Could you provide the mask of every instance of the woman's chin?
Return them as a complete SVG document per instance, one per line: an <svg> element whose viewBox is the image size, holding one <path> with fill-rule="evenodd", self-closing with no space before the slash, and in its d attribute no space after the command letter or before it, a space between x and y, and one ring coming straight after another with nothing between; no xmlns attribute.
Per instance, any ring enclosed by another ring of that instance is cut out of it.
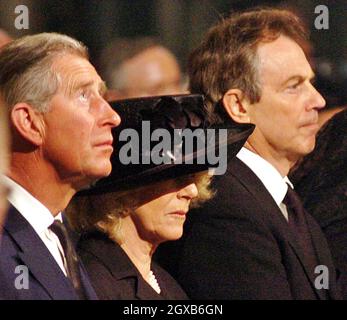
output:
<svg viewBox="0 0 347 320"><path fill-rule="evenodd" d="M169 241L175 241L181 238L183 234L183 229L179 230L169 230L171 231L164 234L162 234L161 241L160 241L161 243Z"/></svg>

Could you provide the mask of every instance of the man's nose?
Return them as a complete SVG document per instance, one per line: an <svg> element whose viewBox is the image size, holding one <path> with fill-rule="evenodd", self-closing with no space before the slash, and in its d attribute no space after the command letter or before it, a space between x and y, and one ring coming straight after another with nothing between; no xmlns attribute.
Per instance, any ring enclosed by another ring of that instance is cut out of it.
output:
<svg viewBox="0 0 347 320"><path fill-rule="evenodd" d="M103 107L104 114L103 121L102 125L108 125L112 127L116 127L120 125L121 121L121 119L118 113L104 100L103 103L104 104Z"/></svg>
<svg viewBox="0 0 347 320"><path fill-rule="evenodd" d="M322 95L318 92L318 91L312 84L312 102L313 108L318 110L324 108L326 104L326 102Z"/></svg>

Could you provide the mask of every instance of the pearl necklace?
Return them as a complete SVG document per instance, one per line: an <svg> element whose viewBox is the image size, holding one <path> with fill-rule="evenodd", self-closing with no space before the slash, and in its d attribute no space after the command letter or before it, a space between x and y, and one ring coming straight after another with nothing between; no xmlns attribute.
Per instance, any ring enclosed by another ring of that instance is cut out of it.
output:
<svg viewBox="0 0 347 320"><path fill-rule="evenodd" d="M161 293L161 290L156 278L152 270L150 270L149 275L149 283L154 290L159 294Z"/></svg>

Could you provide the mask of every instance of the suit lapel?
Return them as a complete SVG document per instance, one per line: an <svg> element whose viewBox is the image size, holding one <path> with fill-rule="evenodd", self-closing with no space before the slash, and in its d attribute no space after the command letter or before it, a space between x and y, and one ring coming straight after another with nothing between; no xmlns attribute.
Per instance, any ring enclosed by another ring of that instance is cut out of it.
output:
<svg viewBox="0 0 347 320"><path fill-rule="evenodd" d="M97 294L96 293L88 277L88 274L81 260L80 261L81 278L85 291L86 295L88 300L98 300Z"/></svg>
<svg viewBox="0 0 347 320"><path fill-rule="evenodd" d="M269 222L277 227L275 228L280 228L281 232L288 241L289 244L292 248L301 264L314 292L319 295L319 298L323 299L324 293L319 292L323 290L316 290L314 283L314 275L312 270L311 273L306 261L305 256L299 244L289 229L288 223L283 214L272 197L258 177L241 161L236 157L235 160L231 162L231 172L239 181L257 200L261 204L262 208L261 214L263 214L264 221L271 221ZM313 237L314 232L310 229L311 236L314 243L318 240ZM321 250L316 250L317 254ZM247 177L247 180L244 178Z"/></svg>
<svg viewBox="0 0 347 320"><path fill-rule="evenodd" d="M135 279L134 294L137 298L142 300L157 299L163 299L160 295L156 294L154 290L144 280L135 266L127 255L118 244L109 239L107 235L99 231L95 231L88 234L85 234L80 248L83 250L89 251L99 259L112 275L116 281L127 281L126 279Z"/></svg>
<svg viewBox="0 0 347 320"><path fill-rule="evenodd" d="M311 233L312 240L315 251L318 258L318 262L320 265L324 265L328 267L329 272L329 276L333 278L336 276L333 261L330 250L329 251L329 246L324 235L317 222L308 214L306 216L308 227ZM335 297L331 295L335 290L325 290L321 289L317 290L322 298L326 292L333 300ZM330 271L334 269L334 272ZM330 286L330 280L329 283Z"/></svg>
<svg viewBox="0 0 347 320"><path fill-rule="evenodd" d="M42 287L52 299L77 299L77 297L71 283L65 276L49 251L42 241L31 226L26 220L15 208L11 206L10 209L5 227L4 227L18 245L21 251L18 250L16 258L20 260L22 264L27 266L32 275L42 286Z"/></svg>

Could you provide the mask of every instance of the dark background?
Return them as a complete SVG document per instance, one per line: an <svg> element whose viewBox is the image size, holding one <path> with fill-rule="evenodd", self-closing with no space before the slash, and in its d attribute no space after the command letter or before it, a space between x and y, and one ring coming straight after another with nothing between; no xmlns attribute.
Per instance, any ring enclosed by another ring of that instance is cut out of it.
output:
<svg viewBox="0 0 347 320"><path fill-rule="evenodd" d="M261 5L287 7L291 8L304 19L311 32L311 38L314 48L314 56L321 66L322 70L329 82L328 86L333 87L342 94L347 82L347 0L317 0L265 1L233 0L60 0L0 0L0 28L4 28L14 37L45 31L55 31L70 35L82 41L89 47L92 61L95 63L100 50L115 36L130 37L148 35L157 37L169 48L175 53L184 69L189 52L197 45L208 29L222 17L233 11ZM14 12L15 6L25 4L29 9L30 18L28 30L17 30L14 25L14 21L17 16ZM316 30L313 22L317 16L314 11L316 6L324 4L329 8L329 30Z"/></svg>
<svg viewBox="0 0 347 320"><path fill-rule="evenodd" d="M114 36L132 36L151 35L159 37L166 46L173 50L183 64L189 51L198 43L207 29L222 17L233 11L260 5L277 6L286 6L293 9L304 18L311 32L313 42L318 56L328 56L336 59L347 58L347 1L343 0L332 1L296 0L287 1L211 0L59 0L0 0L0 26L8 31L12 36L16 37L26 34L48 31L56 31L70 35L84 42L90 48L92 56L96 55L103 46ZM316 30L314 26L314 20L317 15L313 11L318 4L324 4L329 8L330 22L329 30ZM30 20L28 30L17 30L14 26L15 15L14 8L22 3L29 8Z"/></svg>

